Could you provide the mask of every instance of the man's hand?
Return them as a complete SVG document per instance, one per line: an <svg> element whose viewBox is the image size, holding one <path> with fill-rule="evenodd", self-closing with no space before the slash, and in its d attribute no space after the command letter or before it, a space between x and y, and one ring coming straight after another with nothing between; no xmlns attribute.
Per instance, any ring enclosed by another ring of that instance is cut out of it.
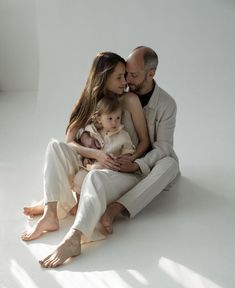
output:
<svg viewBox="0 0 235 288"><path fill-rule="evenodd" d="M129 172L133 173L137 171L138 169L139 171L139 165L135 162L133 162L127 159L121 158L117 160L120 165L119 171L122 172Z"/></svg>
<svg viewBox="0 0 235 288"><path fill-rule="evenodd" d="M100 145L97 139L94 138L90 136L88 132L83 132L80 139L81 144L86 147L96 149L101 149Z"/></svg>

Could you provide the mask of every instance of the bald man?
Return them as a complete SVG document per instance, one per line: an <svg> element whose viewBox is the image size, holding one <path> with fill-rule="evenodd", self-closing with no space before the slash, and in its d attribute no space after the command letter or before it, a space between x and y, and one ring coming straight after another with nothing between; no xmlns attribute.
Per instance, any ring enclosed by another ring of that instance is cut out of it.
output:
<svg viewBox="0 0 235 288"><path fill-rule="evenodd" d="M142 46L134 49L127 59L127 81L131 91L137 94L143 107L147 122L151 144L151 149L143 157L132 162L125 160L120 161L120 171L129 173L121 173L106 169L105 171L99 170L89 172L86 177L82 189L93 189L95 195L108 191L112 194L120 195L125 193L122 197L115 202L110 204L101 219L101 222L109 234L112 232L112 224L115 217L121 213L133 217L145 207L162 191L173 182L179 173L179 168L178 159L173 148L173 140L176 118L176 104L173 98L158 86L153 78L156 73L158 62L158 55L150 48ZM81 252L81 233L77 228L78 217L76 216L74 224L63 241L54 252L40 262L43 267L57 267L71 257L78 256ZM124 124L127 131L136 138L135 132L128 119L124 117ZM89 213L95 212L95 206L94 208L86 212ZM140 177L134 177L133 172Z"/></svg>
<svg viewBox="0 0 235 288"><path fill-rule="evenodd" d="M115 202L109 205L101 220L108 233L112 233L112 223L116 216L121 213L133 217L138 213L158 195L162 191L171 184L179 173L179 168L178 159L173 148L173 140L176 118L176 104L174 100L171 96L158 86L153 77L155 76L158 64L158 56L150 47L141 46L134 49L128 57L126 66L127 74L126 79L129 86L130 90L138 95L143 108L147 122L151 144L151 149L143 158L135 160L134 163L123 162L121 168L121 172L135 172L139 169L146 177Z"/></svg>

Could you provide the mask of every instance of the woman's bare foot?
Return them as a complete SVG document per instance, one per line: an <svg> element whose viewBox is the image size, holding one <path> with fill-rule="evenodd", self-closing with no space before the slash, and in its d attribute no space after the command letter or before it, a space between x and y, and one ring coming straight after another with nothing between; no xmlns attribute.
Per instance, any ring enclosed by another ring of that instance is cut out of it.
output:
<svg viewBox="0 0 235 288"><path fill-rule="evenodd" d="M44 214L39 220L34 228L30 231L26 231L21 235L21 239L25 241L28 241L33 240L38 238L45 232L50 232L55 231L59 229L59 223L58 218L56 212L55 213L50 211L49 212L47 208L45 208L45 212Z"/></svg>
<svg viewBox="0 0 235 288"><path fill-rule="evenodd" d="M23 208L23 213L27 216L32 217L32 218L36 216L42 215L44 212L45 204L44 206L43 201L40 201L34 205L30 206L27 206ZM78 205L77 203L69 212L71 215L75 216L77 211Z"/></svg>
<svg viewBox="0 0 235 288"><path fill-rule="evenodd" d="M63 241L56 249L53 253L49 255L44 259L39 261L42 267L47 268L54 268L59 266L65 262L69 258L77 256L81 254L81 237L82 233L79 230L71 229Z"/></svg>
<svg viewBox="0 0 235 288"><path fill-rule="evenodd" d="M109 204L105 212L101 218L100 221L101 223L104 227L107 233L111 234L113 232L113 228L112 225L114 220L117 216L121 214L121 213L124 208L122 204L115 202L110 204Z"/></svg>
<svg viewBox="0 0 235 288"><path fill-rule="evenodd" d="M44 205L43 200L40 201L35 204L36 205L27 206L23 208L23 213L27 216L33 217L35 216L42 215L44 211Z"/></svg>

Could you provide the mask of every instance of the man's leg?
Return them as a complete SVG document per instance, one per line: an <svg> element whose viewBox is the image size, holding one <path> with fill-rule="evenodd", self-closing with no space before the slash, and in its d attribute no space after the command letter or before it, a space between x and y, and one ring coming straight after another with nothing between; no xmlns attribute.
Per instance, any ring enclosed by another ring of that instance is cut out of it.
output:
<svg viewBox="0 0 235 288"><path fill-rule="evenodd" d="M135 186L120 198L117 202L127 209L129 213L131 218L135 216L138 213L145 207L162 191L174 180L179 173L179 166L177 161L171 157L165 157L157 162L151 171L149 175L142 180Z"/></svg>

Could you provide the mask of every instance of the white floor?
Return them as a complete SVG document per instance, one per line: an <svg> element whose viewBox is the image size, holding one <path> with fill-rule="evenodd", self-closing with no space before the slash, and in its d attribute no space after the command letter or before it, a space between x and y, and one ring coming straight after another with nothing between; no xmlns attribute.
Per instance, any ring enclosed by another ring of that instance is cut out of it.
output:
<svg viewBox="0 0 235 288"><path fill-rule="evenodd" d="M184 151L180 150L182 176L171 190L163 192L141 213L134 219L130 221L121 219L114 225L114 233L107 240L83 246L82 256L73 259L68 264L52 270L46 270L41 268L37 261L49 253L63 237L73 220L73 216L62 222L60 231L43 235L41 239L26 243L22 242L19 236L26 226L32 224L22 215L22 206L40 198L42 183L42 175L43 155L35 140L35 123L34 119L37 97L31 93L1 93L0 98L0 212L0 288L27 287L31 288L42 287L91 287L120 288L157 287L161 288L170 287L203 288L234 287L235 279L234 250L235 238L234 223L235 215L234 176L234 162L227 156L219 156L219 163L213 165L215 161L210 162L217 152L221 154L221 149L206 152L203 158L193 149L194 156L192 161L185 159ZM219 143L225 146L229 140L225 137ZM208 129L203 126L199 129ZM176 144L181 145L179 140Z"/></svg>

